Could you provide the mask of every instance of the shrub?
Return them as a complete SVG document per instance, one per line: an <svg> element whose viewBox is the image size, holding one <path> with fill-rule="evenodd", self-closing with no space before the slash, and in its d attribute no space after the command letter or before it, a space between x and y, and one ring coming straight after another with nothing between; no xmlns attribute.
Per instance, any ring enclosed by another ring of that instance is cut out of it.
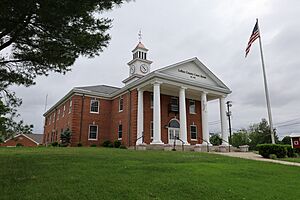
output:
<svg viewBox="0 0 300 200"><path fill-rule="evenodd" d="M113 144L111 143L109 143L107 147L112 148L113 148Z"/></svg>
<svg viewBox="0 0 300 200"><path fill-rule="evenodd" d="M97 147L97 145L95 144L91 144L90 147Z"/></svg>
<svg viewBox="0 0 300 200"><path fill-rule="evenodd" d="M55 142L51 143L51 146L56 147L58 146L58 142Z"/></svg>
<svg viewBox="0 0 300 200"><path fill-rule="evenodd" d="M20 143L18 143L17 142L16 147L23 147L24 145Z"/></svg>
<svg viewBox="0 0 300 200"><path fill-rule="evenodd" d="M124 145L120 145L120 147L118 148L122 149L126 149L128 148Z"/></svg>
<svg viewBox="0 0 300 200"><path fill-rule="evenodd" d="M212 135L209 140L212 145L217 146L222 144L222 140L219 135L215 134L216 135Z"/></svg>
<svg viewBox="0 0 300 200"><path fill-rule="evenodd" d="M107 140L103 142L102 145L104 147L109 147L110 144L112 144L111 141Z"/></svg>
<svg viewBox="0 0 300 200"><path fill-rule="evenodd" d="M121 146L121 142L119 140L115 140L114 142L114 146L115 148L119 148Z"/></svg>
<svg viewBox="0 0 300 200"><path fill-rule="evenodd" d="M57 146L62 147L67 147L68 145L69 144L61 143Z"/></svg>
<svg viewBox="0 0 300 200"><path fill-rule="evenodd" d="M277 156L274 154L270 154L269 157L271 159L277 159Z"/></svg>
<svg viewBox="0 0 300 200"><path fill-rule="evenodd" d="M82 147L83 146L82 143L78 143L77 146L78 147Z"/></svg>
<svg viewBox="0 0 300 200"><path fill-rule="evenodd" d="M289 145L285 145L287 149L287 156L290 157L297 157L297 154L296 149L293 148Z"/></svg>
<svg viewBox="0 0 300 200"><path fill-rule="evenodd" d="M274 154L278 157L276 158L283 158L287 156L287 149L286 145L270 144L261 144L257 145L257 147L258 150L260 155L261 155L265 158L269 158L270 156L270 154Z"/></svg>

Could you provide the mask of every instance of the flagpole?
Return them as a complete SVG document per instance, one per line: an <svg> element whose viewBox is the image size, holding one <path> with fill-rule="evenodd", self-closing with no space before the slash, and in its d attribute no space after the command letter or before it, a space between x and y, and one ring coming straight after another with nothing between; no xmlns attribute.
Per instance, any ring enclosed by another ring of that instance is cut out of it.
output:
<svg viewBox="0 0 300 200"><path fill-rule="evenodd" d="M265 90L266 100L268 112L269 122L270 126L271 138L272 144L275 144L275 141L273 127L273 123L272 119L271 108L269 94L267 83L267 81L265 67L263 53L262 49L261 34L260 29L259 32L259 40L260 50L261 58L263 73L264 82ZM258 19L256 19L258 27L259 30Z"/></svg>

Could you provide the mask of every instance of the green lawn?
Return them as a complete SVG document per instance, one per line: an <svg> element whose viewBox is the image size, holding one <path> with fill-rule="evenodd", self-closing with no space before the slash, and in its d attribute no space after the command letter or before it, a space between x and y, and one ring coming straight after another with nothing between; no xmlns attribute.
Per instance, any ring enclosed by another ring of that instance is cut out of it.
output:
<svg viewBox="0 0 300 200"><path fill-rule="evenodd" d="M228 199L232 200L247 199L251 200L255 199L297 199L300 195L299 185L300 175L299 167L233 158L211 154L192 152L139 151L116 149L94 148L85 148L0 148L0 199L47 199L51 200L58 199L62 200L67 199L163 199Z"/></svg>
<svg viewBox="0 0 300 200"><path fill-rule="evenodd" d="M281 158L283 159L279 159L282 160L291 162L295 162L300 163L300 158Z"/></svg>

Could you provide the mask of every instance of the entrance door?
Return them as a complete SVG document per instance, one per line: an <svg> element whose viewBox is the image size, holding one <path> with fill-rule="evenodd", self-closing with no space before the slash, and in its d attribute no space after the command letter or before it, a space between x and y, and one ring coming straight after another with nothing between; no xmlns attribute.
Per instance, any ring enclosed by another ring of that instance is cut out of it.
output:
<svg viewBox="0 0 300 200"><path fill-rule="evenodd" d="M176 143L177 144L181 144L180 140L175 139L178 138L179 138L179 128L168 128L168 138L169 144L174 144L174 140L177 140L175 141Z"/></svg>

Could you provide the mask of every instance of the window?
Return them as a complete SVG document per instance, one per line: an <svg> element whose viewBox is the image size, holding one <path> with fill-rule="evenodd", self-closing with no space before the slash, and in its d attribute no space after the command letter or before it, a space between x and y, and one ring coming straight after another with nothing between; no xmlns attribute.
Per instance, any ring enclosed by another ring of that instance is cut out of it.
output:
<svg viewBox="0 0 300 200"><path fill-rule="evenodd" d="M151 93L150 96L150 108L153 108L153 93Z"/></svg>
<svg viewBox="0 0 300 200"><path fill-rule="evenodd" d="M48 122L49 126L51 123L52 116L50 115Z"/></svg>
<svg viewBox="0 0 300 200"><path fill-rule="evenodd" d="M97 140L98 136L98 126L96 125L90 125L89 128L89 138L87 139L92 140Z"/></svg>
<svg viewBox="0 0 300 200"><path fill-rule="evenodd" d="M53 124L55 122L55 118L56 114L54 112L53 117Z"/></svg>
<svg viewBox="0 0 300 200"><path fill-rule="evenodd" d="M196 108L195 101L193 100L189 100L189 113L191 114L195 114L196 112Z"/></svg>
<svg viewBox="0 0 300 200"><path fill-rule="evenodd" d="M60 114L60 110L59 108L57 115L57 122L59 120Z"/></svg>
<svg viewBox="0 0 300 200"><path fill-rule="evenodd" d="M196 125L191 125L190 128L191 140L197 140L197 129Z"/></svg>
<svg viewBox="0 0 300 200"><path fill-rule="evenodd" d="M72 109L72 100L70 100L69 105L69 113L71 113Z"/></svg>
<svg viewBox="0 0 300 200"><path fill-rule="evenodd" d="M123 111L123 97L120 97L119 102L119 112Z"/></svg>
<svg viewBox="0 0 300 200"><path fill-rule="evenodd" d="M98 100L92 99L90 105L90 112L93 113L99 113L99 101Z"/></svg>
<svg viewBox="0 0 300 200"><path fill-rule="evenodd" d="M122 139L122 124L119 124L118 129L118 138L119 140Z"/></svg>
<svg viewBox="0 0 300 200"><path fill-rule="evenodd" d="M153 121L151 121L150 124L150 134L152 140L153 137Z"/></svg>
<svg viewBox="0 0 300 200"><path fill-rule="evenodd" d="M64 117L66 108L65 109L65 105L64 104L63 109L62 117Z"/></svg>

